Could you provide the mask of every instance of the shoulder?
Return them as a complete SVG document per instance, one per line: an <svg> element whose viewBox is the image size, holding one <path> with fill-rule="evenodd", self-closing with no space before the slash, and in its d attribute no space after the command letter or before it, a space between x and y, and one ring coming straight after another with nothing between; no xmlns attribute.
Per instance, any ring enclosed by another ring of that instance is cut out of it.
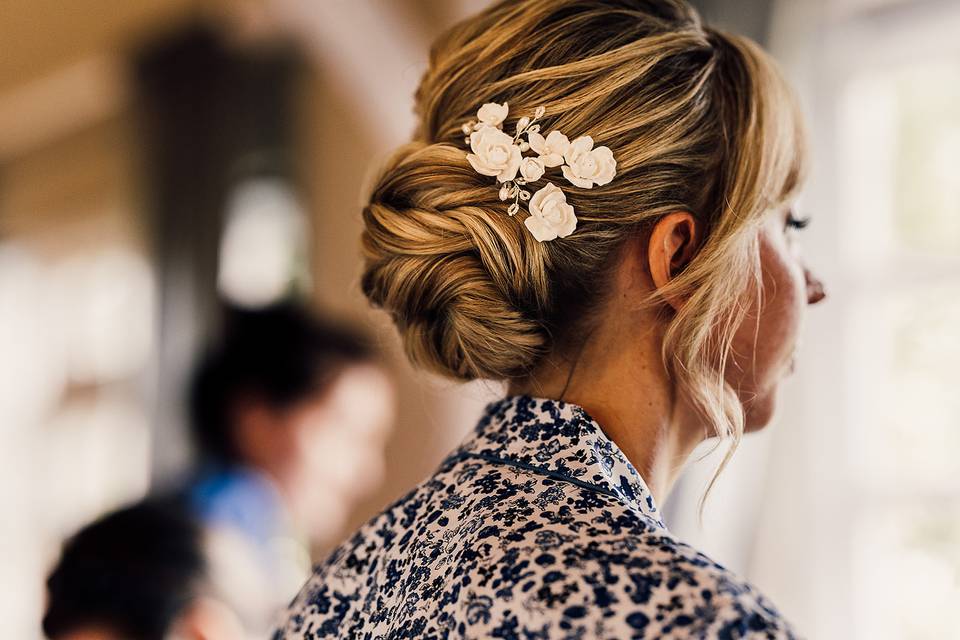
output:
<svg viewBox="0 0 960 640"><path fill-rule="evenodd" d="M560 637L561 629L575 637L607 638L642 637L752 638L794 638L799 637L775 606L751 584L667 531L611 500L597 510L589 528L574 530L557 523L538 527L520 526L501 531L496 551L480 558L475 569L477 577L466 589L461 606L467 618L473 621L476 637L510 637L510 631L521 637ZM535 635L546 630L548 635Z"/></svg>
<svg viewBox="0 0 960 640"><path fill-rule="evenodd" d="M365 525L326 559L293 603L285 637L298 637L307 628L321 636L350 637L355 632L393 628L399 622L420 634L454 628L464 638L613 638L636 637L787 638L796 637L774 607L749 584L615 497L584 486L524 471L470 464L427 481Z"/></svg>

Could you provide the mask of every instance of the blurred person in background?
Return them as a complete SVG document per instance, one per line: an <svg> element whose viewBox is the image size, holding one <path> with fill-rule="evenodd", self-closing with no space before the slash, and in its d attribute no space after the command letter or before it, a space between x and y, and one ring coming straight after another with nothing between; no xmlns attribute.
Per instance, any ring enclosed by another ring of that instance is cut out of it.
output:
<svg viewBox="0 0 960 640"><path fill-rule="evenodd" d="M116 510L87 525L65 543L59 561L48 578L48 602L42 624L44 633L52 640L237 640L246 637L237 616L224 602L210 579L205 548L207 541L203 528L182 503L173 500L152 498Z"/></svg>
<svg viewBox="0 0 960 640"><path fill-rule="evenodd" d="M395 392L392 383L363 335L343 325L318 317L290 302L259 309L228 309L222 340L205 353L194 375L190 396L193 435L201 455L201 465L182 491L214 539L210 549L216 578L252 633L266 633L276 612L289 601L310 570L310 548L326 546L339 534L354 503L380 485L384 471L383 447L394 419Z"/></svg>

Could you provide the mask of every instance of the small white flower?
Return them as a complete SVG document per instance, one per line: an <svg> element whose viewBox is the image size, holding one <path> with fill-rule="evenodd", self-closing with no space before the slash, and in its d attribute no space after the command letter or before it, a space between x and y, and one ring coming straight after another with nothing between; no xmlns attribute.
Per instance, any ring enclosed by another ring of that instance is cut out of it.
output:
<svg viewBox="0 0 960 640"><path fill-rule="evenodd" d="M540 179L543 175L545 171L545 167L542 159L538 157L523 157L519 170L523 178L527 182L534 182Z"/></svg>
<svg viewBox="0 0 960 640"><path fill-rule="evenodd" d="M538 241L543 242L570 235L576 227L577 219L572 206L566 202L566 197L562 190L552 183L548 183L534 194L528 204L530 215L523 222Z"/></svg>
<svg viewBox="0 0 960 640"><path fill-rule="evenodd" d="M569 139L565 135L558 131L552 131L545 137L538 132L533 132L529 133L528 138L530 146L534 151L540 155L546 167L554 167L562 165L564 161L564 156L570 145Z"/></svg>
<svg viewBox="0 0 960 640"><path fill-rule="evenodd" d="M589 136L581 136L574 140L564 152L564 158L567 164L561 168L565 178L575 185L582 188L592 188L594 184L601 185L609 183L616 174L616 161L613 157L612 152L608 147L604 146L593 149L593 139Z"/></svg>
<svg viewBox="0 0 960 640"><path fill-rule="evenodd" d="M470 134L470 145L473 153L465 155L475 170L483 175L496 176L499 182L505 182L513 180L516 176L522 160L521 150L514 142L512 137L493 126L486 126Z"/></svg>
<svg viewBox="0 0 960 640"><path fill-rule="evenodd" d="M483 123L496 127L502 123L508 114L508 104L505 102L501 104L493 103L486 103L481 106L477 113L478 120Z"/></svg>

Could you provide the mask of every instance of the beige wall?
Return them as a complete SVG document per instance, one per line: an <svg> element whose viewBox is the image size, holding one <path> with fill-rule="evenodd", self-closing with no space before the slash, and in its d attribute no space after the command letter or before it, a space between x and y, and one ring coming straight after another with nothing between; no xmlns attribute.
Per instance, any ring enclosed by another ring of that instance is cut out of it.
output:
<svg viewBox="0 0 960 640"><path fill-rule="evenodd" d="M120 112L101 122L94 123L46 145L5 161L2 166L3 187L0 191L0 236L31 242L51 252L64 253L79 245L124 243L145 249L145 233L142 222L135 171L136 146L129 114Z"/></svg>
<svg viewBox="0 0 960 640"><path fill-rule="evenodd" d="M0 39L3 54L0 58L0 95L17 88L32 79L53 73L79 59L108 50L123 49L181 21L201 3L197 0L69 0L4 0L0 12Z"/></svg>

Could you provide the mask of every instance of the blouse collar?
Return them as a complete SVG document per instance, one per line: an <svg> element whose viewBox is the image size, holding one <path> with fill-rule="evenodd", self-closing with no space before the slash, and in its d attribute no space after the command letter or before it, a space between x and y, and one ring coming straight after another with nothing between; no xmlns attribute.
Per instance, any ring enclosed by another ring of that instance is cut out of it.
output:
<svg viewBox="0 0 960 640"><path fill-rule="evenodd" d="M450 457L477 457L510 464L555 477L617 497L629 507L661 528L666 529L659 510L646 483L616 444L608 438L599 424L579 405L560 400L516 394L488 403L472 435L453 453Z"/></svg>

